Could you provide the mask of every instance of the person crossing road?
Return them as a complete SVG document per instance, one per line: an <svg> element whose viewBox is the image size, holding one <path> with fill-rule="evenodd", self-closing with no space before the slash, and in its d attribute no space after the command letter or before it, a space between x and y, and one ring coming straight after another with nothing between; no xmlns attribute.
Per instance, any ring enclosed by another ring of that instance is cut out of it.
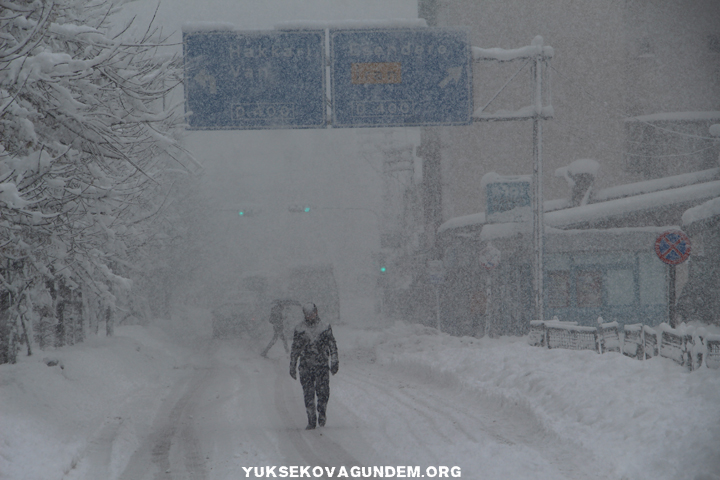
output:
<svg viewBox="0 0 720 480"><path fill-rule="evenodd" d="M283 305L279 302L276 301L271 308L270 318L270 322L273 326L274 333L270 342L260 355L267 358L267 354L271 348L279 338L282 340L285 351L287 354L289 351L288 344L284 332L283 309Z"/></svg>

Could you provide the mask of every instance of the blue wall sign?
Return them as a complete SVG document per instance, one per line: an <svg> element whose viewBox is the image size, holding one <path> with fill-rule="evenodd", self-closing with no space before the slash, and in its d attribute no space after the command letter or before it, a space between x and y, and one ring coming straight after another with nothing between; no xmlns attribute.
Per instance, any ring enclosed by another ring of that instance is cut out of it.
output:
<svg viewBox="0 0 720 480"><path fill-rule="evenodd" d="M472 76L470 46L467 32L462 30L425 28L411 29L399 29L330 30L331 74L331 88L333 103L333 116L332 123L334 127L370 127L445 125L462 125L471 123L472 103Z"/></svg>
<svg viewBox="0 0 720 480"><path fill-rule="evenodd" d="M531 197L530 190L531 186L529 181L508 181L506 182L497 182L487 184L486 189L486 214L490 215L503 212L522 207L531 207Z"/></svg>
<svg viewBox="0 0 720 480"><path fill-rule="evenodd" d="M189 128L197 130L216 129L326 128L325 59L325 31L258 31L246 32L224 31L187 31L183 34L185 69L185 94Z"/></svg>

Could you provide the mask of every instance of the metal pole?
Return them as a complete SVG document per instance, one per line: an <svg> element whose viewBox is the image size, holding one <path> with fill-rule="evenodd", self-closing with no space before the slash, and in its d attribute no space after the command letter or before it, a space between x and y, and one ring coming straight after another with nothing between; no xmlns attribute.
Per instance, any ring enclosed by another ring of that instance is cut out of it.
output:
<svg viewBox="0 0 720 480"><path fill-rule="evenodd" d="M534 71L535 75L535 115L533 119L533 186L534 216L533 229L535 264L535 320L544 320L543 266L544 232L543 188L542 181L543 174L542 161L542 125L541 121L542 107L542 69L544 60L542 53L542 37L536 37L532 44L540 46L540 51L536 54Z"/></svg>
<svg viewBox="0 0 720 480"><path fill-rule="evenodd" d="M676 265L671 264L669 267L669 323L671 328L676 328L675 308L676 298Z"/></svg>

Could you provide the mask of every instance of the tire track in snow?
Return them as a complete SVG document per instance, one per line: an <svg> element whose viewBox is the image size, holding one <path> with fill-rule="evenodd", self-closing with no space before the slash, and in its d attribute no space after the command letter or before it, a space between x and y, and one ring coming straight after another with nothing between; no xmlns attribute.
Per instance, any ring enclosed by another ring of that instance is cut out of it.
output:
<svg viewBox="0 0 720 480"><path fill-rule="evenodd" d="M474 437L461 426L478 424L483 432L499 443L510 446L524 445L537 451L568 478L575 480L598 480L608 478L601 473L605 470L593 453L579 445L563 440L554 433L528 424L537 422L523 422L522 418L533 414L522 407L507 407L494 405L490 402L482 402L478 400L479 393L454 392L453 398L461 398L463 409L449 401L431 388L417 381L415 389L396 389L390 394L387 389L389 378L397 380L398 372L390 373L385 370L383 379L379 379L367 371L377 366L355 364L350 367L352 379L394 397L406 397L408 402L418 404L431 413L440 413L451 420L458 430L464 431L467 436ZM403 371L402 380L411 384L414 375ZM494 425L488 424L489 415L495 416ZM483 409L489 413L478 413L472 410ZM410 393L414 391L422 390L422 394Z"/></svg>
<svg viewBox="0 0 720 480"><path fill-rule="evenodd" d="M489 435L497 442L511 446L516 443L489 428L486 421L486 415L478 416L460 409L445 399L437 399L432 403L422 399L419 395L412 395L411 389L393 390L387 390L384 382L369 380L370 375L356 372L352 378L356 384L361 383L380 390L383 394L393 397L397 402L422 413L423 417L437 426L439 422L435 418L440 408L445 408L443 415L451 418L453 426L471 441L479 442L478 437L470 433L464 426L469 418L484 425L483 432ZM438 427L438 433L449 440L447 436L439 432ZM432 395L428 390L425 395ZM451 409L456 414L450 413Z"/></svg>
<svg viewBox="0 0 720 480"><path fill-rule="evenodd" d="M200 392L208 376L204 369L198 369L192 375L181 380L173 388L171 393L163 404L158 415L153 423L152 432L132 455L127 466L120 476L119 480L173 480L181 473L189 480L205 480L206 476L202 454L191 424L190 412L193 398ZM184 450L185 455L179 455L184 459L182 468L176 468L177 463L171 462L171 450L175 443Z"/></svg>
<svg viewBox="0 0 720 480"><path fill-rule="evenodd" d="M324 434L325 427L318 427L317 429L308 431L293 426L297 423L292 417L288 408L288 402L294 400L289 393L289 387L280 372L277 372L274 384L274 398L275 410L280 416L284 425L288 426L287 437L295 449L305 461L307 465L323 467L323 469L344 466L349 470L351 466L363 466L358 460L341 445ZM323 476L318 478L327 478Z"/></svg>
<svg viewBox="0 0 720 480"><path fill-rule="evenodd" d="M396 390L389 390L387 384L379 384L370 382L356 372L355 375L344 379L348 383L355 385L358 389L362 390L368 386L378 390L381 396L390 397L399 405L405 408L414 419L418 417L411 412L414 412L421 416L428 424L432 425L434 431L445 441L450 442L451 438L443 432L440 423L445 423L437 421L437 411L435 407L419 400L406 391ZM479 440L461 427L457 422L452 421L456 428L471 441L476 442ZM420 441L421 437L417 434L413 435Z"/></svg>
<svg viewBox="0 0 720 480"><path fill-rule="evenodd" d="M113 447L113 443L123 422L122 417L114 417L105 424L100 430L97 436L92 439L88 448L84 455L88 462L86 478L92 479L97 478L107 478L112 459Z"/></svg>

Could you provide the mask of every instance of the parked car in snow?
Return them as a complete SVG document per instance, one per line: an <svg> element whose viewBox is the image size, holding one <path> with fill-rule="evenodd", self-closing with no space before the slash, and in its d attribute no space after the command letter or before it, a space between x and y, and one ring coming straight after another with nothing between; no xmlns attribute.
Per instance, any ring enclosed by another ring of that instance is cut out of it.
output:
<svg viewBox="0 0 720 480"><path fill-rule="evenodd" d="M252 337L256 337L260 335L260 328L266 322L268 313L262 309L260 303L255 299L253 295L239 295L237 300L231 300L220 304L212 310L212 327L213 337L217 338L222 337L235 337L239 336Z"/></svg>

